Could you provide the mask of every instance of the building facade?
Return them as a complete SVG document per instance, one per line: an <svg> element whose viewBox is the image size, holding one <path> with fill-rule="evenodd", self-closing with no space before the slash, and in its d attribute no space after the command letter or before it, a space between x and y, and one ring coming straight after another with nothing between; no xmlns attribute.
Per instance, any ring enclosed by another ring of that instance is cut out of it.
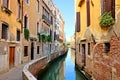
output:
<svg viewBox="0 0 120 80"><path fill-rule="evenodd" d="M98 80L119 80L120 78L120 74L119 76L120 70L118 67L120 66L120 64L118 61L120 53L119 52L119 32L120 34L119 27L119 23L118 21L120 20L119 17L120 17L119 13L120 9L119 4L120 6L120 1L118 0L98 0L100 1L94 0L77 0L75 1L76 17L76 30L75 35L76 35L75 39L76 43L76 64L82 69L92 76L93 79ZM100 26L100 22L101 16L106 12L111 13L112 18L115 20L115 23L109 27L107 28L102 28L104 27Z"/></svg>
<svg viewBox="0 0 120 80"><path fill-rule="evenodd" d="M34 59L39 58L41 56L40 53L40 43L38 37L38 33L40 33L40 31L42 23L42 8L41 4L42 6L42 1L40 0L23 0L23 6L22 4L23 8L23 26L22 24L23 30L23 35L22 39L23 37L22 46L23 46L22 53L23 53L22 58L23 61L21 62L27 62Z"/></svg>
<svg viewBox="0 0 120 80"><path fill-rule="evenodd" d="M4 72L8 70L13 67L18 65L21 64L21 58L22 52L21 49L22 51L21 47L22 49L21 43L22 39L21 38L21 16L22 18L21 13L21 2L22 4L21 0L15 0L17 1L11 0L0 0L0 64L1 62L0 67L0 73ZM13 2L14 4L14 5L12 4Z"/></svg>
<svg viewBox="0 0 120 80"><path fill-rule="evenodd" d="M15 0L17 1L11 0L0 0L0 40L0 73L6 72L7 71L15 66L17 66L23 63L31 61L44 56L50 56L50 53L55 53L56 50L55 45L55 40L57 39L56 32L55 23L56 25L56 12L54 11L58 10L52 0ZM49 36L49 43L48 41L44 42L43 40L43 36L41 39L41 35L44 35ZM14 6L13 4L14 2ZM64 28L64 25L63 26ZM64 32L64 29L63 30Z"/></svg>

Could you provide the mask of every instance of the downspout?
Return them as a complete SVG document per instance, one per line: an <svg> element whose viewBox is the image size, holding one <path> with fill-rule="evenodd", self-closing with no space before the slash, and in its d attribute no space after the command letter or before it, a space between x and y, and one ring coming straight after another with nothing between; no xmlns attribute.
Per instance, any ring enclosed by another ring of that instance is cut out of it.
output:
<svg viewBox="0 0 120 80"><path fill-rule="evenodd" d="M21 39L21 47L23 47L22 43L23 45L23 0L22 0L21 5L21 36L22 34ZM23 59L23 54L21 54L21 62L22 64L24 60ZM23 48L21 48L22 53L23 52Z"/></svg>
<svg viewBox="0 0 120 80"><path fill-rule="evenodd" d="M21 20L21 33L23 33L23 0L22 1L22 9Z"/></svg>

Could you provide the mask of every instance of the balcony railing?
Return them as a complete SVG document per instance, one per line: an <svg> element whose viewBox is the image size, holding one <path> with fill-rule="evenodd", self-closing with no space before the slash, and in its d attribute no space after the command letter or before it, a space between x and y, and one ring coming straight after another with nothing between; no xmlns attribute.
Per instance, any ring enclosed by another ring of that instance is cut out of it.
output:
<svg viewBox="0 0 120 80"><path fill-rule="evenodd" d="M46 23L50 25L51 24L52 24L50 20L43 14L42 17L42 19L44 19Z"/></svg>

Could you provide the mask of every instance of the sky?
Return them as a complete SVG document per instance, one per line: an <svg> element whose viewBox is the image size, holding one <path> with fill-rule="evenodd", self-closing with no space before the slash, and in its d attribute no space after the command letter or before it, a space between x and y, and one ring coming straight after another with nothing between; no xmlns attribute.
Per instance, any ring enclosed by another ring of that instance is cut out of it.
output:
<svg viewBox="0 0 120 80"><path fill-rule="evenodd" d="M62 13L63 19L65 22L65 31L66 39L69 40L70 40L70 37L74 34L75 28L75 24L74 26L75 20L74 15L75 17L74 12L75 14L74 9L74 0L53 0L53 1L56 5L58 9L59 7L60 12Z"/></svg>

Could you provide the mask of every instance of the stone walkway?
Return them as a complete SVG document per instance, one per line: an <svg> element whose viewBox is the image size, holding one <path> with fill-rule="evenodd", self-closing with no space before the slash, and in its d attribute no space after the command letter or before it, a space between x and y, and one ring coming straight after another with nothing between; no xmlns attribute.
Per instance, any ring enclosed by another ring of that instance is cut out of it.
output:
<svg viewBox="0 0 120 80"><path fill-rule="evenodd" d="M3 74L0 75L0 80L22 80L22 72L23 68L26 63L22 64L18 66L13 68L7 72Z"/></svg>

